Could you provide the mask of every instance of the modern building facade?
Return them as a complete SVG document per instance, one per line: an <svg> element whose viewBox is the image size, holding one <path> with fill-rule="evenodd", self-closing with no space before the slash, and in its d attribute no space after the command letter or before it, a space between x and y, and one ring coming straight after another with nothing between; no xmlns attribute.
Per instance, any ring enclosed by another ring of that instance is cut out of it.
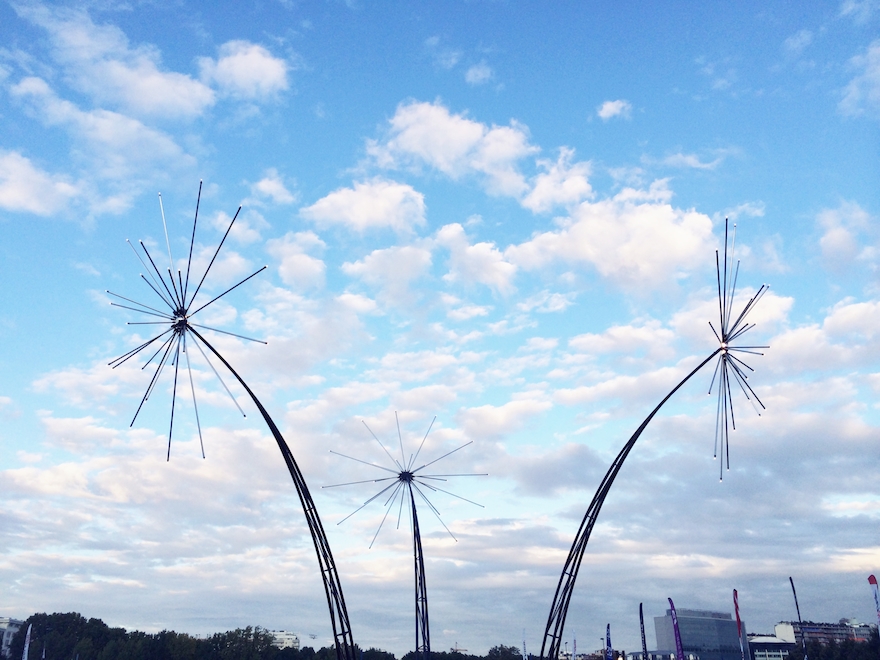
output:
<svg viewBox="0 0 880 660"><path fill-rule="evenodd" d="M16 633L23 626L24 622L19 620L14 619L7 617L0 617L0 657L5 658L9 658L12 639Z"/></svg>
<svg viewBox="0 0 880 660"><path fill-rule="evenodd" d="M796 646L794 642L790 642L771 635L749 635L748 637L751 660L786 660L789 654Z"/></svg>
<svg viewBox="0 0 880 660"><path fill-rule="evenodd" d="M676 660L674 651L669 652L649 651L646 658L645 658L640 650L626 655L628 660ZM683 660L700 660L700 658L697 654L685 652Z"/></svg>
<svg viewBox="0 0 880 660"><path fill-rule="evenodd" d="M868 642L877 626L860 623L852 619L842 619L837 623L793 622L781 622L775 625L775 635L779 638L801 646L805 642L817 642L824 645L832 643L840 643L848 640L860 642Z"/></svg>
<svg viewBox="0 0 880 660"><path fill-rule="evenodd" d="M293 632L281 631L268 631L274 638L272 645L280 649L293 648L291 649L299 650L300 646L300 641L297 635Z"/></svg>
<svg viewBox="0 0 880 660"><path fill-rule="evenodd" d="M742 654L736 622L729 613L700 610L676 609L683 651L686 656L692 654L698 656L700 660L741 660ZM667 609L665 617L654 617L658 653L666 654L673 653L676 648L672 621L671 610ZM742 622L742 648L748 656L748 641L745 634L745 623Z"/></svg>

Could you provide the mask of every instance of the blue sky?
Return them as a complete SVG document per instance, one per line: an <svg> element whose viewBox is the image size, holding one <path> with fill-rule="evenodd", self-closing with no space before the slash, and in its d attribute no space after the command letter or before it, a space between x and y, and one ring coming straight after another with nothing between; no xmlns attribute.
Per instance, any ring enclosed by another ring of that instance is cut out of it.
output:
<svg viewBox="0 0 880 660"><path fill-rule="evenodd" d="M875 0L822 3L669 3L660 11L636 3L410 2L195 3L0 4L0 442L2 615L75 610L124 627L206 633L254 623L329 640L329 624L301 509L273 443L241 389L232 391L249 416L243 420L204 363L193 362L207 458L201 459L191 403L181 404L170 463L164 462L171 384L166 377L133 428L128 427L149 377L135 365L111 371L106 363L136 345L138 315L110 307L106 289L147 302L150 295L126 239L164 249L157 193L162 193L174 258L186 251L199 182L204 180L195 263L203 269L238 205L243 211L206 285L215 295L265 263L268 270L213 306L204 322L269 341L265 347L218 335L216 342L268 407L304 469L335 551L357 642L403 653L413 645L409 532L386 528L368 551L383 510L371 507L337 527L372 491L320 487L366 476L329 450L380 461L362 420L391 445L397 410L406 441L417 442L437 415L425 452L435 457L470 439L474 443L447 460L450 469L491 475L455 483L453 490L486 508L441 497L436 501L457 542L429 517L423 523L434 649L522 643L537 652L558 575L581 516L615 453L664 394L713 349L714 252L722 243L725 216L736 223L742 295L772 285L755 314L754 340L771 345L751 381L768 409L759 419L740 398L729 473L718 483L708 369L679 392L640 440L612 491L585 557L565 635L595 640L610 621L616 647L637 647L637 603L659 616L671 596L679 607L728 610L735 587L749 631L764 632L794 615L786 578L794 575L806 619L873 618L866 576L880 569L876 470L880 353L878 280L880 7Z"/></svg>

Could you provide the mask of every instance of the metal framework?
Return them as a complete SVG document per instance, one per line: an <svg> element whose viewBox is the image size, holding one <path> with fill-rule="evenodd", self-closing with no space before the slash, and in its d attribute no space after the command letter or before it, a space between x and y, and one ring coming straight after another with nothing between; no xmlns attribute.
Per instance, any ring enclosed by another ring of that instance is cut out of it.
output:
<svg viewBox="0 0 880 660"><path fill-rule="evenodd" d="M351 626L339 577L326 534L306 482L289 447L272 419L256 396L240 376L225 359L203 336L193 329L192 331L229 370L247 392L259 410L277 443L295 486L302 505L316 552L329 608L334 637L337 660L357 660L356 651L351 632Z"/></svg>
<svg viewBox="0 0 880 660"><path fill-rule="evenodd" d="M416 504L414 495L410 480L408 487L411 507L413 531L414 571L415 577L415 605L416 657L420 660L429 660L430 654L430 633L427 590L423 555Z"/></svg>
<svg viewBox="0 0 880 660"><path fill-rule="evenodd" d="M170 460L179 369L183 358L187 369L203 459L205 455L188 347L196 346L241 413L244 413L203 349L202 344L222 363L243 387L257 407L278 445L299 496L316 552L329 608L334 637L337 660L357 660L350 622L337 570L323 526L305 480L286 441L262 404L242 378L221 354L196 328L233 336L251 341L265 342L193 322L193 316L259 273L265 266L209 301L196 307L194 302L241 209L236 212L199 283L190 295L190 272L202 185L200 181L199 192L186 268L175 273L161 196L159 200L169 259L167 274L162 272L142 241L140 247L146 259L131 245L150 279L141 274L142 278L161 301L150 306L108 291L115 299L127 301L126 305L115 302L110 304L147 315L153 320L133 323L129 325L154 325L165 328L159 334L109 363L115 369L147 349L159 345L157 349L141 368L144 369L158 358L152 377L131 423L132 426L140 411L154 390L164 368L169 365L174 371L167 454L166 458Z"/></svg>
<svg viewBox="0 0 880 660"><path fill-rule="evenodd" d="M416 494L427 505L453 539L457 540L441 518L438 510L430 500L425 491L441 492L478 506L483 506L437 486L438 482L445 482L450 477L473 476L487 476L483 474L428 474L421 471L471 444L472 440L419 467L414 466L437 417L432 421L416 452L406 460L399 421L395 412L401 459L396 459L364 422L364 425L391 461L392 469L331 451L339 456L383 470L392 476L325 486L327 488L367 483L379 483L390 482L358 508L339 522L340 524L375 500L390 492L384 504L386 512L370 544L371 548L399 496L398 519L398 529L400 525L405 500L408 500L412 527L415 585L415 652L417 660L430 660L430 631L425 567L416 502Z"/></svg>
<svg viewBox="0 0 880 660"><path fill-rule="evenodd" d="M763 354L757 351L768 346L734 346L730 344L755 326L746 322L747 316L767 290L767 285L763 285L747 303L740 314L734 318L732 311L740 262L733 264L733 252L735 245L735 224L729 264L728 259L728 228L726 222L723 266L716 249L716 272L718 284L719 318L719 330L710 325L719 343L718 347L671 390L650 413L623 447L609 468L587 509L563 568L551 606L542 644L541 657L550 660L557 660L569 606L583 556L596 520L614 481L637 440L660 409L679 389L716 356L718 360L709 390L710 395L717 378L719 386L716 413L715 454L717 458L720 444L722 470L725 459L729 470L728 426L735 426L732 402L731 382L738 384L749 402L753 399L763 408L763 404L748 383L748 376L744 370L754 371L733 353Z"/></svg>

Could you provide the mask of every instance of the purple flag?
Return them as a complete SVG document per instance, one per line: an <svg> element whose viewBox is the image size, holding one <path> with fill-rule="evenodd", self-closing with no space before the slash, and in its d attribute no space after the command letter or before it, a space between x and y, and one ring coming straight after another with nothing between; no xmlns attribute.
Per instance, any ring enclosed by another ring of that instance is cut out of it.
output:
<svg viewBox="0 0 880 660"><path fill-rule="evenodd" d="M674 635L676 647L676 660L684 660L684 656L679 628L678 624L676 611L672 599L668 597L669 604L670 604Z"/></svg>

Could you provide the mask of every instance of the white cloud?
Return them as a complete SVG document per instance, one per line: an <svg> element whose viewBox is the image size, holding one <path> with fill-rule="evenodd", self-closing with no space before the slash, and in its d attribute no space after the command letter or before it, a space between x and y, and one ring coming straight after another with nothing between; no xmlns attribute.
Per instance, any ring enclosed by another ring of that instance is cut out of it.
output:
<svg viewBox="0 0 880 660"><path fill-rule="evenodd" d="M476 86L484 84L493 78L493 69L485 62L481 62L468 68L465 74L465 80L469 85Z"/></svg>
<svg viewBox="0 0 880 660"><path fill-rule="evenodd" d="M516 266L505 260L504 256L493 243L482 242L471 245L461 225L456 223L442 227L437 234L436 242L450 250L450 269L444 279L454 282L461 282L465 284L476 283L483 284L502 294L509 294L514 290L513 281L516 271Z"/></svg>
<svg viewBox="0 0 880 660"><path fill-rule="evenodd" d="M326 266L322 260L310 255L307 251L320 250L327 246L313 231L295 233L289 232L282 238L269 240L266 245L267 252L279 261L279 275L284 283L299 289L323 285Z"/></svg>
<svg viewBox="0 0 880 660"><path fill-rule="evenodd" d="M859 257L872 256L873 250L867 246L865 235L872 225L870 215L854 202L842 202L837 209L823 209L817 216L817 223L823 231L819 244L826 263L836 270L844 269L853 265Z"/></svg>
<svg viewBox="0 0 880 660"><path fill-rule="evenodd" d="M531 418L551 408L553 404L539 392L526 392L518 395L512 400L500 406L486 405L462 409L456 416L456 422L464 431L468 437L479 438L484 438L508 434L521 428Z"/></svg>
<svg viewBox="0 0 880 660"><path fill-rule="evenodd" d="M289 67L286 61L275 57L264 47L244 40L234 40L225 43L219 49L219 56L216 61L210 58L200 58L199 62L202 79L217 84L222 93L235 97L254 100L271 98L280 92L288 89L287 71Z"/></svg>
<svg viewBox="0 0 880 660"><path fill-rule="evenodd" d="M44 5L32 4L15 7L18 14L49 31L54 58L64 66L66 80L75 88L88 94L100 103L113 104L137 115L167 117L193 117L201 114L214 103L214 92L206 85L185 74L161 70L161 56L157 48L147 45L131 47L126 36L118 27L111 25L96 26L85 11L60 8L50 8Z"/></svg>
<svg viewBox="0 0 880 660"><path fill-rule="evenodd" d="M568 308L574 302L575 294L571 293L565 294L547 291L545 290L521 302L517 303L517 308L523 311L528 312L534 311L545 313L561 312Z"/></svg>
<svg viewBox="0 0 880 660"><path fill-rule="evenodd" d="M391 304L404 305L413 301L413 294L410 288L410 284L427 273L432 263L431 252L425 248L407 245L375 250L361 260L353 263L343 263L342 271L352 277L358 277L365 282L382 290L382 298Z"/></svg>
<svg viewBox="0 0 880 660"><path fill-rule="evenodd" d="M663 181L657 181L647 190L625 189L613 198L596 202L585 202L575 209L568 218L558 219L559 229L538 234L524 243L507 248L504 253L507 260L525 270L533 270L560 262L592 264L600 274L627 288L653 289L665 286L705 258L713 241L711 220L705 215L692 210L676 209L668 203L670 193Z"/></svg>
<svg viewBox="0 0 880 660"><path fill-rule="evenodd" d="M728 218L734 221L741 216L754 217L763 217L765 213L765 206L763 202L758 201L756 202L744 202L734 207L730 207L724 210L719 216L721 218Z"/></svg>
<svg viewBox="0 0 880 660"><path fill-rule="evenodd" d="M336 300L358 313L370 313L376 311L377 306L375 301L360 294L344 293L337 296Z"/></svg>
<svg viewBox="0 0 880 660"><path fill-rule="evenodd" d="M522 205L535 212L546 212L558 205L572 205L594 196L588 178L591 172L590 162L579 162L571 164L575 150L563 147L556 162L538 159L537 164L545 171L532 179L532 190L522 199Z"/></svg>
<svg viewBox="0 0 880 660"><path fill-rule="evenodd" d="M851 66L859 72L849 83L844 90L842 99L839 104L839 108L844 115L857 116L867 113L872 114L880 113L880 39L871 42L864 54L853 57L850 61Z"/></svg>
<svg viewBox="0 0 880 660"><path fill-rule="evenodd" d="M852 16L855 22L859 24L864 24L870 19L874 12L880 10L880 2L877 0L844 0L841 5L840 16Z"/></svg>
<svg viewBox="0 0 880 660"><path fill-rule="evenodd" d="M617 117L628 119L631 117L632 106L630 102L622 99L616 100L609 100L602 103L597 109L597 114L603 121L607 121L612 118Z"/></svg>
<svg viewBox="0 0 880 660"><path fill-rule="evenodd" d="M269 224L259 212L251 208L240 212L229 232L230 238L242 244L250 244L261 240L260 230L268 228ZM221 211L214 216L210 223L220 232L225 233L232 219L229 215Z"/></svg>
<svg viewBox="0 0 880 660"><path fill-rule="evenodd" d="M675 335L670 329L664 328L660 322L655 320L649 320L637 325L613 326L600 333L587 333L570 338L569 346L575 350L593 355L612 353L619 353L631 357L644 353L649 359L668 359L674 355L672 347Z"/></svg>
<svg viewBox="0 0 880 660"><path fill-rule="evenodd" d="M435 64L440 67L447 70L454 68L461 58L462 54L460 50L455 49L441 45L439 36L433 36L425 40L425 47L432 56Z"/></svg>
<svg viewBox="0 0 880 660"><path fill-rule="evenodd" d="M83 111L69 101L59 98L42 79L28 76L10 89L12 96L27 103L32 113L48 125L61 126L68 130L78 144L77 156L88 157L93 176L113 182L117 194L102 201L93 201L93 209L99 212L118 212L126 208L147 180L167 177L176 171L193 166L195 162L168 134L147 126L136 119L108 110Z"/></svg>
<svg viewBox="0 0 880 660"><path fill-rule="evenodd" d="M297 196L289 191L285 185L283 178L275 168L269 168L264 173L263 178L251 185L251 194L256 197L267 197L277 204L289 204L293 203L297 200Z"/></svg>
<svg viewBox="0 0 880 660"><path fill-rule="evenodd" d="M410 232L414 225L425 225L425 206L423 194L408 185L385 179L376 178L368 181L355 182L353 188L341 188L329 194L312 205L301 209L300 214L306 218L322 224L341 224L361 232L375 228L389 227L399 232Z"/></svg>
<svg viewBox="0 0 880 660"><path fill-rule="evenodd" d="M813 42L813 34L810 30L802 29L793 35L785 39L783 46L786 51L793 55L799 55Z"/></svg>
<svg viewBox="0 0 880 660"><path fill-rule="evenodd" d="M42 215L49 215L62 210L81 193L79 188L65 177L50 174L35 167L31 161L17 152L0 150L0 207L10 211L22 211Z"/></svg>
<svg viewBox="0 0 880 660"><path fill-rule="evenodd" d="M695 154L687 154L679 152L665 157L662 161L663 164L674 167L680 167L707 170L714 170L724 160L723 156L719 156L714 161L704 162Z"/></svg>
<svg viewBox="0 0 880 660"><path fill-rule="evenodd" d="M399 105L390 122L389 135L384 141L370 141L368 151L380 167L393 168L408 164L425 165L436 169L453 178L476 174L483 177L487 190L492 194L518 197L528 191L528 185L517 167L518 160L537 151L529 142L527 129L514 121L508 126L489 126L472 120L460 114L453 114L440 103L411 102Z"/></svg>

